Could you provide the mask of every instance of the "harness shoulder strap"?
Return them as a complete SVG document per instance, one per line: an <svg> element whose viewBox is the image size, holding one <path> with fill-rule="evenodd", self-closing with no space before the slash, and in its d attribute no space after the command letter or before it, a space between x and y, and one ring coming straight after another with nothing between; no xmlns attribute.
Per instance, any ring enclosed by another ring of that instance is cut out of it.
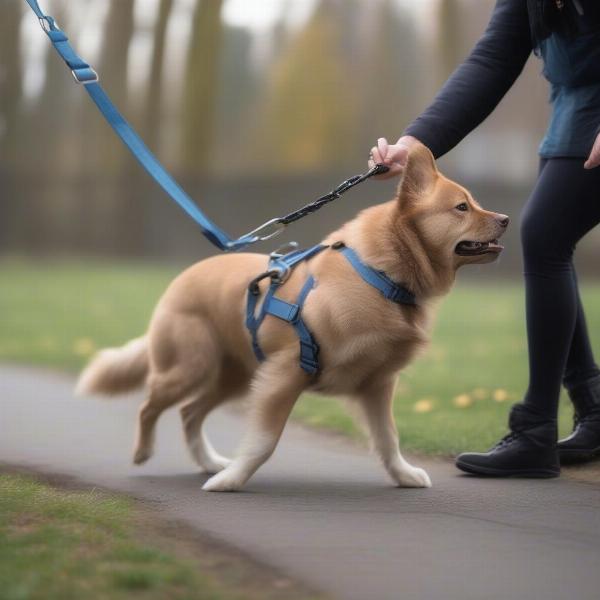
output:
<svg viewBox="0 0 600 600"><path fill-rule="evenodd" d="M384 297L398 304L412 305L416 305L416 301L413 293L409 291L406 287L391 280L385 273L365 264L354 250L340 243L341 244L334 244L331 248L340 250L355 270L362 278L366 282L380 291Z"/></svg>

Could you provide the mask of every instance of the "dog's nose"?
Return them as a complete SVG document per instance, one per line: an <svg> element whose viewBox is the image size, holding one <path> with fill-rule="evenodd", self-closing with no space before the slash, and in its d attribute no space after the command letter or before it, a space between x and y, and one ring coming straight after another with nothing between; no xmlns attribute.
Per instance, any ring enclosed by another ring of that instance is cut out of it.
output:
<svg viewBox="0 0 600 600"><path fill-rule="evenodd" d="M510 218L508 216L504 215L498 215L497 220L500 226L504 228L506 228L510 222Z"/></svg>

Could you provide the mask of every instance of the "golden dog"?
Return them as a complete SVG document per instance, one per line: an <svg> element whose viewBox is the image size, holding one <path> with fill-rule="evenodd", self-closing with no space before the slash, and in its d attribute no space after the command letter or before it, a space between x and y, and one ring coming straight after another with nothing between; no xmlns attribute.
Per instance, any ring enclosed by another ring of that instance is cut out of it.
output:
<svg viewBox="0 0 600 600"><path fill-rule="evenodd" d="M363 262L383 272L415 294L416 306L400 305L389 300L363 280L340 253L329 248L296 267L278 294L284 300L293 301L309 273L317 283L305 302L302 317L320 345L318 377L311 377L300 368L298 336L289 324L267 315L258 335L267 360L257 362L245 324L246 291L250 281L267 268L268 256L251 253L218 255L190 267L172 282L154 311L147 335L120 348L103 350L82 373L76 390L80 393L117 394L147 384L148 396L140 410L134 461L137 465L151 457L155 425L162 411L179 402L186 441L195 461L207 472L216 473L202 486L205 491L238 491L273 452L292 409L300 394L306 389L354 398L362 409L375 450L395 485L411 487L428 487L432 484L426 472L409 464L400 453L392 406L396 376L427 341L434 300L449 292L459 266L494 261L503 248L496 242L508 226L508 217L482 209L467 190L441 175L428 148L419 144L412 149L395 199L366 209L324 240L325 245L340 241L355 251ZM248 427L234 460L219 456L201 430L207 413L226 400L249 393Z"/></svg>

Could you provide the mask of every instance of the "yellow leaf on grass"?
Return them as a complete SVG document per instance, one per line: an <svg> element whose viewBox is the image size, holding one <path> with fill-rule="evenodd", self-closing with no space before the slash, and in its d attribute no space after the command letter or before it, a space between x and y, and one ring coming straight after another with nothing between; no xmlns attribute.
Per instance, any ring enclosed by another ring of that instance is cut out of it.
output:
<svg viewBox="0 0 600 600"><path fill-rule="evenodd" d="M428 398L424 398L419 400L414 404L413 408L414 412L421 413L425 413L430 412L433 408L433 403L432 399Z"/></svg>
<svg viewBox="0 0 600 600"><path fill-rule="evenodd" d="M503 402L507 400L509 395L507 391L503 389L495 389L493 393L493 399L497 402Z"/></svg>
<svg viewBox="0 0 600 600"><path fill-rule="evenodd" d="M457 396L453 399L454 405L459 408L466 408L472 405L473 400L469 394L461 394Z"/></svg>

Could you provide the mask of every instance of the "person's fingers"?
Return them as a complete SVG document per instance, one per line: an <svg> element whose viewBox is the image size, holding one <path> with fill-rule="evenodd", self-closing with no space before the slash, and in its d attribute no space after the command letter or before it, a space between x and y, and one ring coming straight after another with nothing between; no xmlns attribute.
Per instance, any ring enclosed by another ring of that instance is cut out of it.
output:
<svg viewBox="0 0 600 600"><path fill-rule="evenodd" d="M377 146L371 148L368 164L370 169L376 164L384 164L390 170L374 177L381 180L397 177L402 174L403 170L407 163L409 150L408 144L399 143L390 145L386 138L381 137L377 141Z"/></svg>
<svg viewBox="0 0 600 600"><path fill-rule="evenodd" d="M388 147L389 145L386 139L382 137L377 140L377 145L382 161L380 162L383 162L387 164Z"/></svg>
<svg viewBox="0 0 600 600"><path fill-rule="evenodd" d="M379 163L383 162L383 158L378 148L379 147L373 147L371 150L371 156L374 163Z"/></svg>
<svg viewBox="0 0 600 600"><path fill-rule="evenodd" d="M402 166L406 166L408 158L409 148L406 146L401 144L389 146L388 153L387 157L391 163L397 163Z"/></svg>
<svg viewBox="0 0 600 600"><path fill-rule="evenodd" d="M595 142L588 158L584 164L584 169L591 169L600 166L600 133L596 138Z"/></svg>

